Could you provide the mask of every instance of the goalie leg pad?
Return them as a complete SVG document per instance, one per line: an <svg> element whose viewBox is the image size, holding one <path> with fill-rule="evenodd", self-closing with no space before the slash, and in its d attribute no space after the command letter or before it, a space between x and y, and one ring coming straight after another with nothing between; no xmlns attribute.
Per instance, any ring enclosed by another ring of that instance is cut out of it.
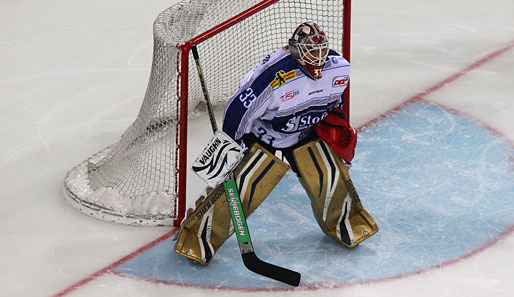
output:
<svg viewBox="0 0 514 297"><path fill-rule="evenodd" d="M234 232L232 221L222 183L213 189L209 188L195 203L195 207L188 210L185 220L181 223L181 229L174 248L175 252L203 265L207 265L217 251L222 245ZM234 171L235 182L238 188L244 213L248 218L269 194L288 170L290 167L258 144L254 144L250 148L241 162Z"/></svg>
<svg viewBox="0 0 514 297"><path fill-rule="evenodd" d="M300 174L300 181L309 196L314 215L320 227L324 233L346 246L352 248L379 231L374 220L362 205L349 176L348 169L338 155L323 141L319 139L308 143L294 150L293 155Z"/></svg>

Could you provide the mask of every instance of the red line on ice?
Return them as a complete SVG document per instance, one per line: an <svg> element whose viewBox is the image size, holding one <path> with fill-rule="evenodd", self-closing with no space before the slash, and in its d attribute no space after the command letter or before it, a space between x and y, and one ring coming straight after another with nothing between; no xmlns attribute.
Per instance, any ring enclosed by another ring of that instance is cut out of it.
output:
<svg viewBox="0 0 514 297"><path fill-rule="evenodd" d="M482 58L449 77L437 83L433 86L411 97L405 101L374 119L366 123L356 130L363 130L369 126L380 121L392 113L399 110L406 105L414 101L421 100L425 97L438 90L450 83L456 80L464 75L489 62L495 58L514 48L514 41L507 45Z"/></svg>
<svg viewBox="0 0 514 297"><path fill-rule="evenodd" d="M106 273L112 272L116 267L126 262L140 254L145 251L169 238L175 234L178 229L174 229L169 232L142 247L126 256L90 275L58 293L53 297L59 297L64 296L70 293L94 280Z"/></svg>

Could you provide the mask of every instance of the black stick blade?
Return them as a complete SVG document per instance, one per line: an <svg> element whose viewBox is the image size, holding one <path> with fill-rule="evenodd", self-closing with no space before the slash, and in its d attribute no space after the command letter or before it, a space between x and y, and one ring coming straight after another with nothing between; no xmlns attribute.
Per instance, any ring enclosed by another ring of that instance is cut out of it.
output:
<svg viewBox="0 0 514 297"><path fill-rule="evenodd" d="M298 286L301 278L301 274L297 272L281 267L265 262L259 259L254 252L242 253L243 262L248 269L256 273L276 280L293 286Z"/></svg>

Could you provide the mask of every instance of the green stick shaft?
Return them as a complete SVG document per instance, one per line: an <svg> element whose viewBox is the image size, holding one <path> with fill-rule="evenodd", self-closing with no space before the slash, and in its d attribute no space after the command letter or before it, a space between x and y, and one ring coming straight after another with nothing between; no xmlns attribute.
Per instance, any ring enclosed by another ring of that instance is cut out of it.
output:
<svg viewBox="0 0 514 297"><path fill-rule="evenodd" d="M237 239L240 244L244 244L251 243L251 240L242 206L235 182L231 180L224 183L225 193L226 191L226 197L231 215Z"/></svg>

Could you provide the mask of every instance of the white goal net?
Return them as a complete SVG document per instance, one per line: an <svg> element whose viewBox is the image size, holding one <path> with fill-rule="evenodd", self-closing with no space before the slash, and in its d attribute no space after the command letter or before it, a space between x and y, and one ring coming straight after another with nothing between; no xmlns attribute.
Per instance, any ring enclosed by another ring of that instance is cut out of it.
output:
<svg viewBox="0 0 514 297"><path fill-rule="evenodd" d="M163 11L154 22L154 48L152 68L147 90L137 118L122 135L119 141L95 154L68 172L64 184L68 202L84 213L109 221L135 225L177 225L184 215L185 191L185 172L190 169L184 160L187 149L187 118L202 113L203 96L192 57L188 57L189 41L196 40L204 74L211 99L214 105L224 104L236 89L242 76L274 50L285 45L296 27L303 22L310 20L319 24L328 35L331 48L343 53L343 34L345 23L349 23L348 17L344 18L344 6L349 7L350 0L269 0L265 1L239 0L184 0ZM235 24L204 40L202 33L222 28L227 20L232 20ZM187 100L187 108L180 104L180 100ZM267 6L258 12L255 6Z"/></svg>

